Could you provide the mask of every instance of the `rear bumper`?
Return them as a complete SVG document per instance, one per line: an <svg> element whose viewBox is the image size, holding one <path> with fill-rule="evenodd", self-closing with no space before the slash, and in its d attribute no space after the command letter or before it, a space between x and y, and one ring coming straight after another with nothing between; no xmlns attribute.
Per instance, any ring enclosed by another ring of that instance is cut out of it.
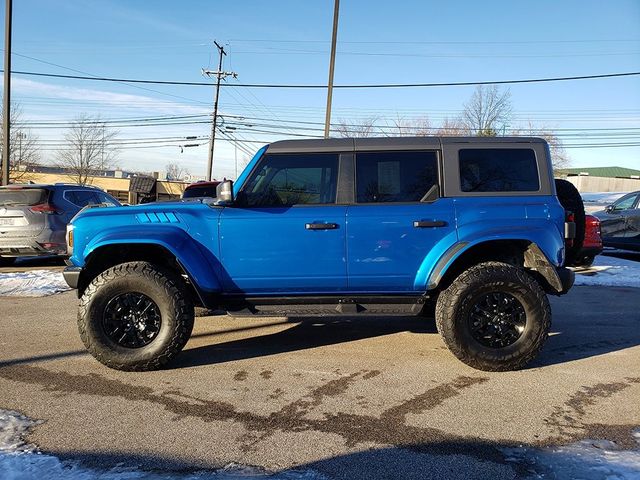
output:
<svg viewBox="0 0 640 480"><path fill-rule="evenodd" d="M66 245L63 241L59 239L60 235L56 232L49 229L45 229L36 236L10 236L0 235L0 256L9 257L35 256L44 255L66 255Z"/></svg>
<svg viewBox="0 0 640 480"><path fill-rule="evenodd" d="M575 279L575 272L568 268L564 267L556 268L556 272L560 281L561 289L558 293L558 295L562 295L566 293L570 290L574 283Z"/></svg>
<svg viewBox="0 0 640 480"><path fill-rule="evenodd" d="M82 267L68 266L63 271L63 276L67 284L73 289L77 289L80 273L81 275Z"/></svg>

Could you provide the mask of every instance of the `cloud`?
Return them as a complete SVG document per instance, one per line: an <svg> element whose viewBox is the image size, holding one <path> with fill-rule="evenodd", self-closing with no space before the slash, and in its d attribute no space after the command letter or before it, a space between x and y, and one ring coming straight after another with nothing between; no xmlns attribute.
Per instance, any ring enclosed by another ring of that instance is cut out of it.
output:
<svg viewBox="0 0 640 480"><path fill-rule="evenodd" d="M111 108L134 108L143 111L150 111L167 114L199 114L209 112L205 106L201 107L160 99L148 96L119 93L104 90L81 88L69 86L52 84L20 78L12 78L12 93L57 99L64 99L80 102L91 102Z"/></svg>

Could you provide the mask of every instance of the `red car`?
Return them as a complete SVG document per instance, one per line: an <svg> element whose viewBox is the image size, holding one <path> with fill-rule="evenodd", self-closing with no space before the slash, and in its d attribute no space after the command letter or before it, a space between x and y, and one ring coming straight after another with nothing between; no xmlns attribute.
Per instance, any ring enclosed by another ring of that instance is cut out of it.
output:
<svg viewBox="0 0 640 480"><path fill-rule="evenodd" d="M188 185L182 195L182 198L210 197L215 198L216 196L216 187L222 182L218 181L204 182L199 182Z"/></svg>
<svg viewBox="0 0 640 480"><path fill-rule="evenodd" d="M595 216L587 214L585 217L585 238L581 249L577 255L576 259L573 263L574 266L590 266L593 262L596 256L602 252L603 246L601 235L600 220Z"/></svg>

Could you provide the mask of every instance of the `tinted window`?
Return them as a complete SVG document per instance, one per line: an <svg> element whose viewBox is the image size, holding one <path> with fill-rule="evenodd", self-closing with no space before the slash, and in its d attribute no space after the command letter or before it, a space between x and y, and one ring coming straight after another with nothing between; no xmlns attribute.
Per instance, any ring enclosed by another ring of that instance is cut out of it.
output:
<svg viewBox="0 0 640 480"><path fill-rule="evenodd" d="M0 206L7 206L18 205L27 206L39 204L46 202L47 198L47 190L41 189L25 188L27 189L0 189Z"/></svg>
<svg viewBox="0 0 640 480"><path fill-rule="evenodd" d="M534 151L530 149L460 149L459 154L459 161L461 188L462 192L491 192L520 191L539 191L539 181L536 160Z"/></svg>
<svg viewBox="0 0 640 480"><path fill-rule="evenodd" d="M624 210L633 208L636 199L638 195L636 194L630 194L618 200L613 204L615 210Z"/></svg>
<svg viewBox="0 0 640 480"><path fill-rule="evenodd" d="M101 203L100 202L94 191L77 190L65 191L64 198L77 206L82 208L88 205Z"/></svg>
<svg viewBox="0 0 640 480"><path fill-rule="evenodd" d="M288 206L302 204L322 204L335 203L338 168L338 154L274 154L265 156L255 172L254 171L239 196L239 203L248 207L261 207Z"/></svg>
<svg viewBox="0 0 640 480"><path fill-rule="evenodd" d="M356 199L358 203L385 202L419 202L438 182L437 159L435 152L408 151L404 152L390 152L364 152L356 154Z"/></svg>
<svg viewBox="0 0 640 480"><path fill-rule="evenodd" d="M101 192L97 192L96 194L98 199L100 203L103 203L108 205L119 206L119 202L109 195L106 194Z"/></svg>

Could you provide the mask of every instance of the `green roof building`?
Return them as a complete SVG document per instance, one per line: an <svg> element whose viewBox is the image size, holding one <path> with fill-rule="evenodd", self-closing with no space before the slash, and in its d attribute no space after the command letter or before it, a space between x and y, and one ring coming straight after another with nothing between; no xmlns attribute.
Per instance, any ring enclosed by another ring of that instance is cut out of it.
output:
<svg viewBox="0 0 640 480"><path fill-rule="evenodd" d="M607 178L640 178L640 170L614 166L612 167L593 167L571 168L559 169L557 172L564 176L588 175L589 176Z"/></svg>

